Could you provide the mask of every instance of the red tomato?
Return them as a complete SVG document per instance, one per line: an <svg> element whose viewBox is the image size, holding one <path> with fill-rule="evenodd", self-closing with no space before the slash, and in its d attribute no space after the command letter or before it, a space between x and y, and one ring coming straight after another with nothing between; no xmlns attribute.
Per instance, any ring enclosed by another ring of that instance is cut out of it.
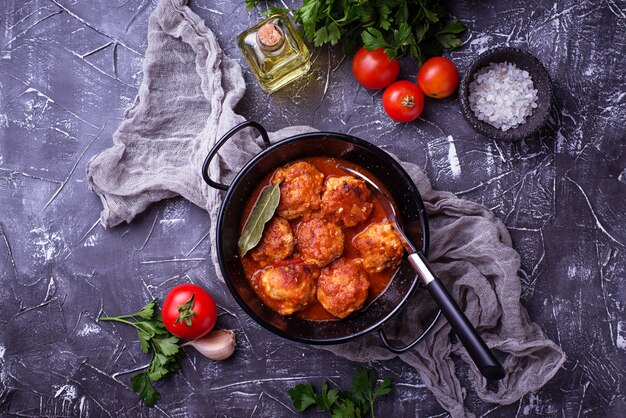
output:
<svg viewBox="0 0 626 418"><path fill-rule="evenodd" d="M444 98L449 96L457 89L459 82L459 76L457 68L453 62L443 57L433 57L426 61L421 67L418 72L417 79L417 83L425 95L435 98Z"/></svg>
<svg viewBox="0 0 626 418"><path fill-rule="evenodd" d="M354 76L359 83L366 88L371 89L380 89L386 87L396 80L399 74L400 66L397 60L390 61L388 56L382 47L371 51L369 51L363 47L358 50L353 59L352 64L352 71Z"/></svg>
<svg viewBox="0 0 626 418"><path fill-rule="evenodd" d="M195 339L203 336L212 330L215 325L217 318L217 307L211 295L205 290L197 285L189 284L183 284L173 288L165 298L162 309L162 321L167 330L172 334L180 338L187 339Z"/></svg>
<svg viewBox="0 0 626 418"><path fill-rule="evenodd" d="M386 113L394 120L398 122L410 122L418 118L422 111L424 106L424 97L422 92L417 85L405 80L401 80L394 83L387 87L383 95L383 106Z"/></svg>

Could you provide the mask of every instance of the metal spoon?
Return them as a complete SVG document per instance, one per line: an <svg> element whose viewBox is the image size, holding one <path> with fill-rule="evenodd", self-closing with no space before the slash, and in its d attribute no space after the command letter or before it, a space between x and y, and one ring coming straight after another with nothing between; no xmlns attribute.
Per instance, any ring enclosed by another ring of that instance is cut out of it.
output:
<svg viewBox="0 0 626 418"><path fill-rule="evenodd" d="M336 166L350 173L366 182L375 192L376 197L382 205L391 224L397 232L404 247L409 254L408 259L409 263L416 272L445 316L482 375L489 379L498 380L502 379L506 374L504 369L471 324L467 318L439 280L432 271L425 257L411 242L399 225L394 206L386 195L370 178L355 170L341 165Z"/></svg>

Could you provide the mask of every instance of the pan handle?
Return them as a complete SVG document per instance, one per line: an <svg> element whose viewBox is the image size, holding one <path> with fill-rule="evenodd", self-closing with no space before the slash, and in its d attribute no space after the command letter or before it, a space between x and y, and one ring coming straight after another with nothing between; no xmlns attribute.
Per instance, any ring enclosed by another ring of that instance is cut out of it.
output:
<svg viewBox="0 0 626 418"><path fill-rule="evenodd" d="M227 190L230 186L213 181L209 176L208 170L211 162L221 147L234 135L241 130L247 127L253 127L260 133L266 149L271 146L268 134L264 127L257 122L253 121L246 121L236 126L226 133L212 148L205 159L202 168L202 176L205 182L212 187L221 190Z"/></svg>
<svg viewBox="0 0 626 418"><path fill-rule="evenodd" d="M397 347L392 344L387 337L382 328L378 330L379 336L384 346L390 351L396 354L402 354L406 352L412 348L425 338L425 337L435 325L443 312L439 309L438 309L434 319L432 320L430 324L417 338L407 345L402 347Z"/></svg>
<svg viewBox="0 0 626 418"><path fill-rule="evenodd" d="M419 253L410 254L408 258L411 265L416 271L437 304L442 311L458 338L465 348L476 366L482 375L488 379L495 380L501 380L506 374L505 370L485 343L468 319L441 282L433 273L424 255Z"/></svg>

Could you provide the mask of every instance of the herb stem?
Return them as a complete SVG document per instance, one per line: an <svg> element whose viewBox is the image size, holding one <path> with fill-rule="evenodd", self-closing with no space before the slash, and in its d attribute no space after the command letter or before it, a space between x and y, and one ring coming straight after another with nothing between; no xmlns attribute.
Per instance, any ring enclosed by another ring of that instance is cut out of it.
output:
<svg viewBox="0 0 626 418"><path fill-rule="evenodd" d="M121 318L132 317L130 316L121 316L119 317L102 317L98 319L101 321L114 321L124 323L132 326L136 328L138 328L136 324L132 322L126 320Z"/></svg>

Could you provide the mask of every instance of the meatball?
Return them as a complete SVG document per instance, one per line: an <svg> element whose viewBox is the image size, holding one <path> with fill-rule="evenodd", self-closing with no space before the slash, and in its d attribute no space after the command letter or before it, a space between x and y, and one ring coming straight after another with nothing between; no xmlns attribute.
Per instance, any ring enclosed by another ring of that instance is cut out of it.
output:
<svg viewBox="0 0 626 418"><path fill-rule="evenodd" d="M333 315L339 318L344 318L353 312L361 308L368 296L368 290L370 285L367 274L360 260L340 258L322 270L318 280L317 297L325 309Z"/></svg>
<svg viewBox="0 0 626 418"><path fill-rule="evenodd" d="M321 203L322 210L327 217L346 227L352 227L365 220L371 213L373 206L371 202L371 193L366 183L363 181L350 176L344 176L340 177L329 177L325 183L325 190L322 196Z"/></svg>
<svg viewBox="0 0 626 418"><path fill-rule="evenodd" d="M264 266L272 262L284 259L292 254L294 247L294 237L289 222L283 218L279 217L273 217L265 226L264 231L260 242L250 253L253 259Z"/></svg>
<svg viewBox="0 0 626 418"><path fill-rule="evenodd" d="M324 177L313 165L305 162L298 162L287 167L278 169L271 180L273 184L280 182L280 189L281 195L277 211L280 216L286 219L294 219L309 213L320 208L321 200L320 196Z"/></svg>
<svg viewBox="0 0 626 418"><path fill-rule="evenodd" d="M298 226L296 233L296 246L304 262L321 268L341 256L344 249L344 235L342 229L337 225L319 218L311 217L302 221Z"/></svg>
<svg viewBox="0 0 626 418"><path fill-rule="evenodd" d="M271 299L273 309L277 311L280 315L289 315L302 310L311 302L315 299L316 288L315 281L319 273L311 267L302 263L289 265L272 267L263 271L260 278L260 285L266 296Z"/></svg>
<svg viewBox="0 0 626 418"><path fill-rule="evenodd" d="M353 239L353 246L358 250L363 260L363 264L366 270L371 273L398 266L402 258L404 251L401 240L391 225L386 222L382 222L371 225Z"/></svg>

